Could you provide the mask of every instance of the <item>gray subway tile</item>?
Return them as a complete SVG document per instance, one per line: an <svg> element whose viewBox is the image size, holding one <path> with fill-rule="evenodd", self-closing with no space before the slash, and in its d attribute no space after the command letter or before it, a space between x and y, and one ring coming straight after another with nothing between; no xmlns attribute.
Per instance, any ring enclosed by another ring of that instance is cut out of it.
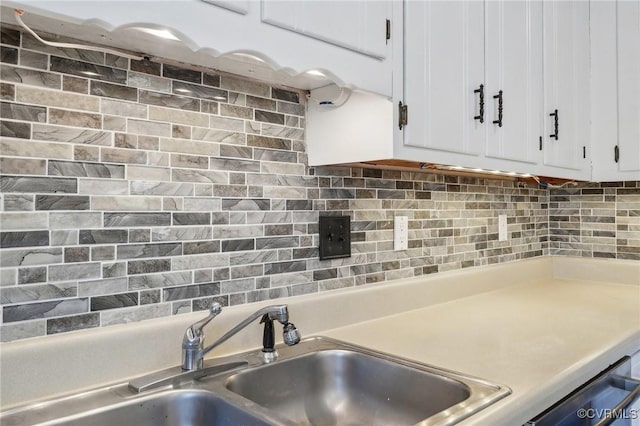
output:
<svg viewBox="0 0 640 426"><path fill-rule="evenodd" d="M126 84L127 76L127 72L116 68L108 67L89 63L60 57L52 56L50 59L50 70L52 71L84 77L89 76L93 79L118 83Z"/></svg>
<svg viewBox="0 0 640 426"><path fill-rule="evenodd" d="M13 322L70 315L88 312L88 299L84 298L61 300L23 304L12 306L5 306L3 309L3 322Z"/></svg>
<svg viewBox="0 0 640 426"><path fill-rule="evenodd" d="M155 259L151 260L147 260L127 261L127 271L129 275L145 274L149 273L160 272L165 272L171 270L171 260L167 259Z"/></svg>
<svg viewBox="0 0 640 426"><path fill-rule="evenodd" d="M186 299L191 299L210 296L219 295L220 293L220 283L216 283L200 284L166 288L163 291L163 299L166 301L172 301Z"/></svg>
<svg viewBox="0 0 640 426"><path fill-rule="evenodd" d="M5 102L0 102L0 117L4 119L39 122L46 122L47 116L46 108L42 107L22 104Z"/></svg>
<svg viewBox="0 0 640 426"><path fill-rule="evenodd" d="M57 74L30 69L16 67L5 64L0 64L0 80L7 82L18 83L35 86L45 87L55 89L61 89L61 76Z"/></svg>
<svg viewBox="0 0 640 426"><path fill-rule="evenodd" d="M46 325L48 335L91 328L95 328L100 326L100 318L98 313L91 313L89 314L85 314L69 316L61 318L56 318L48 319Z"/></svg>
<svg viewBox="0 0 640 426"><path fill-rule="evenodd" d="M26 231L24 232L0 232L0 248L34 247L37 246L49 246L49 231Z"/></svg>
<svg viewBox="0 0 640 426"><path fill-rule="evenodd" d="M138 305L138 292L133 292L129 293L125 293L110 295L90 297L90 311L98 311L122 308Z"/></svg>
<svg viewBox="0 0 640 426"><path fill-rule="evenodd" d="M101 274L101 264L97 261L92 263L69 264L55 265L50 265L48 271L49 281L63 281L87 279L98 278Z"/></svg>
<svg viewBox="0 0 640 426"><path fill-rule="evenodd" d="M29 139L31 135L31 124L27 123L10 121L6 120L0 120L0 136L5 137L15 138L22 139Z"/></svg>
<svg viewBox="0 0 640 426"><path fill-rule="evenodd" d="M78 161L69 161L49 160L48 165L48 175L86 177L123 179L125 167L124 165L104 163L97 163Z"/></svg>
<svg viewBox="0 0 640 426"><path fill-rule="evenodd" d="M182 245L179 243L161 243L159 244L147 244L119 245L117 248L117 257L119 260L126 259L130 259L154 257L177 256L182 255Z"/></svg>
<svg viewBox="0 0 640 426"><path fill-rule="evenodd" d="M202 83L202 72L187 69L167 64L163 64L162 70L162 74L164 77L196 83Z"/></svg>
<svg viewBox="0 0 640 426"><path fill-rule="evenodd" d="M143 212L139 213L117 212L112 213L104 213L104 227L129 227L152 226L163 226L171 224L171 213L147 213Z"/></svg>
<svg viewBox="0 0 640 426"><path fill-rule="evenodd" d="M122 85L92 80L90 84L90 94L96 96L119 99L121 100L134 101L134 102L138 100L138 90L135 88Z"/></svg>
<svg viewBox="0 0 640 426"><path fill-rule="evenodd" d="M78 196L72 195L68 196L50 195L37 195L35 202L35 210L89 210L90 206L90 201L88 196Z"/></svg>

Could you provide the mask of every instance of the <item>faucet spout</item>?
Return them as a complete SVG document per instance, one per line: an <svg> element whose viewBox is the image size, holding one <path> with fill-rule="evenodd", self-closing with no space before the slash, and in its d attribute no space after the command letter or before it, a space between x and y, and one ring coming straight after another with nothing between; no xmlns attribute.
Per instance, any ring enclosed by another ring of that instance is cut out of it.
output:
<svg viewBox="0 0 640 426"><path fill-rule="evenodd" d="M287 345L293 345L298 343L301 337L299 332L295 326L289 322L289 314L287 305L274 305L265 307L257 311L242 321L222 336L208 346L204 347L204 335L201 329L219 313L213 314L213 304L210 316L198 322L187 328L183 342L183 360L182 369L187 371L196 370L202 367L202 360L206 354L229 339L258 318L267 318L270 323L276 320L284 326L284 340ZM192 338L195 336L199 338Z"/></svg>

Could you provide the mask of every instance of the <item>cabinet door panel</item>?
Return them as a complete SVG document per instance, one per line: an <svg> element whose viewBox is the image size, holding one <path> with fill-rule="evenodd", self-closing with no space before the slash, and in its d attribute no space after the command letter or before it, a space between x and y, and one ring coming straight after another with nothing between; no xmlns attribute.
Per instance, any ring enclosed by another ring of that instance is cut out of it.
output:
<svg viewBox="0 0 640 426"><path fill-rule="evenodd" d="M309 0L288 1L276 0L262 0L262 21L269 24L328 42L376 58L383 59L387 56L386 21L390 16L390 1L331 1Z"/></svg>
<svg viewBox="0 0 640 426"><path fill-rule="evenodd" d="M490 1L486 3L486 85L488 105L487 114L487 155L491 157L534 163L539 159L539 137L542 133L542 95L543 91L542 72L542 2L538 0L529 1ZM497 109L496 101L492 96L503 90L503 99L504 105L502 127L491 122L496 119Z"/></svg>
<svg viewBox="0 0 640 426"><path fill-rule="evenodd" d="M618 124L619 128L618 139L620 153L619 170L624 171L640 171L640 1L617 1L618 43Z"/></svg>
<svg viewBox="0 0 640 426"><path fill-rule="evenodd" d="M589 140L589 3L583 0L566 1L543 2L544 44L544 113L545 131L543 135L545 164L550 166L578 170L587 167L587 161L583 157L583 146L588 146ZM558 109L558 139L549 136L555 134L554 117L549 116Z"/></svg>
<svg viewBox="0 0 640 426"><path fill-rule="evenodd" d="M478 100L474 92L484 81L484 2L438 1L406 1L405 6L405 81L404 98L408 106L409 124L405 129L404 144L455 153L481 154L484 141L484 126L472 118L477 114Z"/></svg>

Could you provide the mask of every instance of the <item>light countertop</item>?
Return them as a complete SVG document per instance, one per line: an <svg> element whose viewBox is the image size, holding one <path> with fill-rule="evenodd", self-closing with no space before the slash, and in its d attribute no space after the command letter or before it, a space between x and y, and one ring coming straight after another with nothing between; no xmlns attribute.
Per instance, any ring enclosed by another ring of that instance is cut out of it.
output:
<svg viewBox="0 0 640 426"><path fill-rule="evenodd" d="M468 419L462 424L520 425L623 356L640 349L640 262L554 257L542 257L527 260L343 290L277 300L289 304L291 319L306 336L323 335L428 364L474 376L509 387L513 393ZM181 338L186 326L204 315L199 313L0 344L0 403L3 409L53 396L123 381L147 372L179 364ZM226 308L207 330L210 339L214 339L257 308L271 302ZM222 346L213 356L220 356L255 348L261 341L261 327L250 327Z"/></svg>

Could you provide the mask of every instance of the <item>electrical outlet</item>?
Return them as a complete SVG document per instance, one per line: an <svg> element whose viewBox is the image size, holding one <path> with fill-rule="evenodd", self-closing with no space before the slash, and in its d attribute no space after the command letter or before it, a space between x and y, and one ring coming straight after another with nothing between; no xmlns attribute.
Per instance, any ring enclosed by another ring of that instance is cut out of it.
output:
<svg viewBox="0 0 640 426"><path fill-rule="evenodd" d="M395 216L394 221L394 250L399 251L408 249L408 216Z"/></svg>
<svg viewBox="0 0 640 426"><path fill-rule="evenodd" d="M500 214L498 217L498 225L499 241L507 241L508 239L507 222L507 215L505 214Z"/></svg>

